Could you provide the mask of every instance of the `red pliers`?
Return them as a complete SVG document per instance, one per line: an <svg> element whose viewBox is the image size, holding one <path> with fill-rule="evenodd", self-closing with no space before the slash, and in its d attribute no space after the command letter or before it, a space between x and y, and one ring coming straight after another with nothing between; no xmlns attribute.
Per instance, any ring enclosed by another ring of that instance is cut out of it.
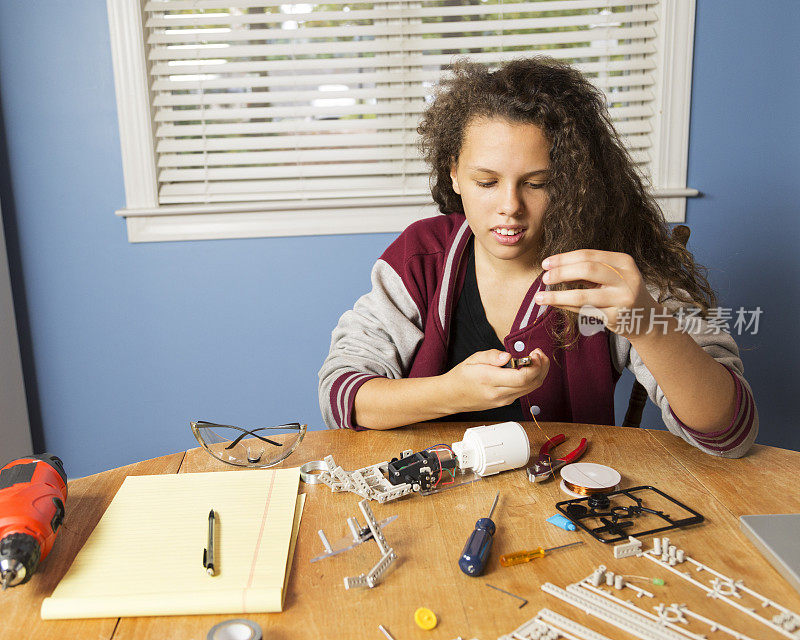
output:
<svg viewBox="0 0 800 640"><path fill-rule="evenodd" d="M541 482L549 478L559 469L565 465L577 460L585 451L587 446L587 438L582 438L577 448L562 458L553 458L550 454L550 450L564 442L567 437L563 434L558 434L550 439L542 445L537 460L527 468L528 477L531 482Z"/></svg>

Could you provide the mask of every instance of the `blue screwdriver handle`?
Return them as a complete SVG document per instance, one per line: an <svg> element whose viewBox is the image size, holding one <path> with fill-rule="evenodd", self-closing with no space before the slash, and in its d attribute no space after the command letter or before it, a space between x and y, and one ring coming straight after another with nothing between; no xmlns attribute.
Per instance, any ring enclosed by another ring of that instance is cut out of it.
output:
<svg viewBox="0 0 800 640"><path fill-rule="evenodd" d="M476 523L475 528L468 540L463 550L458 564L463 573L470 576L478 576L482 574L490 551L494 534L496 530L495 523L489 518L480 518Z"/></svg>

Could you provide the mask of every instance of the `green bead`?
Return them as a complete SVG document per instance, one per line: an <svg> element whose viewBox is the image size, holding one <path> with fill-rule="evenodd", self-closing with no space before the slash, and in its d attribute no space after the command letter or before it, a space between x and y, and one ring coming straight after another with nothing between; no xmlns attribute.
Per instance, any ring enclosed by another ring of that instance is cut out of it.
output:
<svg viewBox="0 0 800 640"><path fill-rule="evenodd" d="M662 586L666 583L665 582L663 579L657 578L652 579L652 581L654 585Z"/></svg>

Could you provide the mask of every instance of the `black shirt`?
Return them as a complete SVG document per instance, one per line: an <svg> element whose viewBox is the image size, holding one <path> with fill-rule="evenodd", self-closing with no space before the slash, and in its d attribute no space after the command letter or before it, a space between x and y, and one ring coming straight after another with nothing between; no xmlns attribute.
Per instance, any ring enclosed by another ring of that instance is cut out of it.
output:
<svg viewBox="0 0 800 640"><path fill-rule="evenodd" d="M494 349L505 351L505 347L488 321L479 292L476 274L474 244L474 238L468 248L468 260L463 287L451 320L450 333L446 370L448 371L476 352ZM441 421L477 421L486 422L519 421L524 420L521 403L519 399L506 406L479 411L465 412L442 418Z"/></svg>

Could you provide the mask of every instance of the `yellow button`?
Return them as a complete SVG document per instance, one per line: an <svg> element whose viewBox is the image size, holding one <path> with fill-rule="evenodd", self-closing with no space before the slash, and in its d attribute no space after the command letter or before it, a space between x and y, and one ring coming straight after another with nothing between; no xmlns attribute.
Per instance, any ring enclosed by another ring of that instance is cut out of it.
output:
<svg viewBox="0 0 800 640"><path fill-rule="evenodd" d="M425 630L431 630L435 628L438 622L436 615L429 609L422 607L416 610L414 614L414 620L419 627Z"/></svg>

